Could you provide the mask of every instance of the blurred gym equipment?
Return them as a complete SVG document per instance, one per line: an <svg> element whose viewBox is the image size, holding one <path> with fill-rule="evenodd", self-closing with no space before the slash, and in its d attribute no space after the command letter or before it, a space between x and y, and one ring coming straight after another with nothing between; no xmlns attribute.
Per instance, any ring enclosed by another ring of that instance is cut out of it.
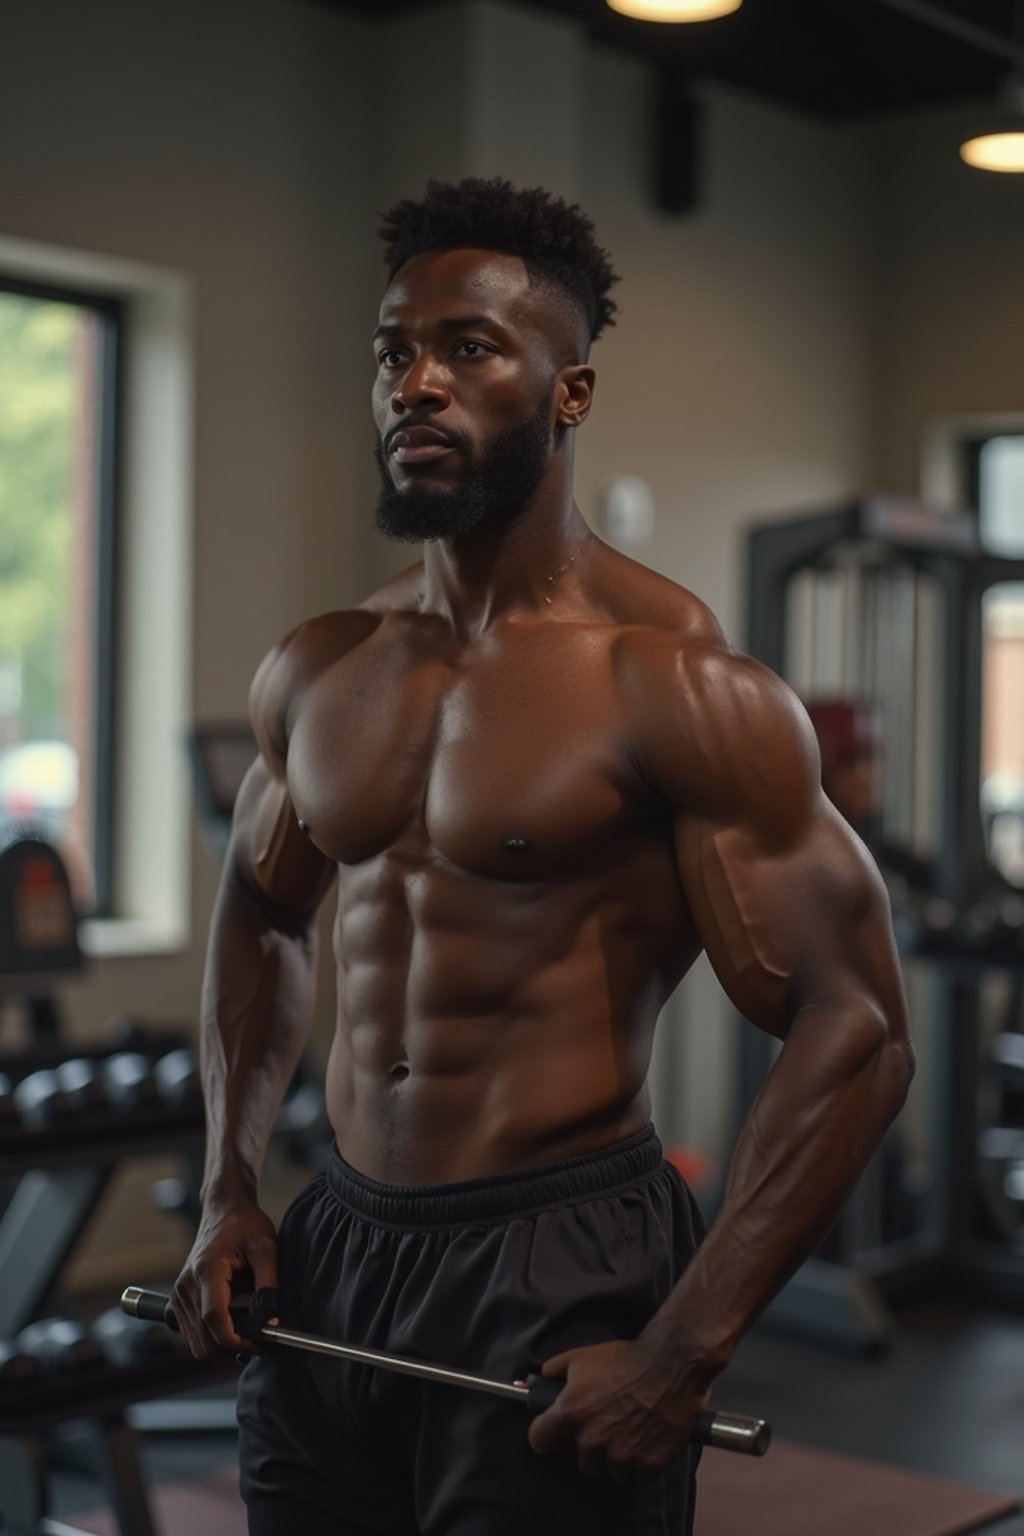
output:
<svg viewBox="0 0 1024 1536"><path fill-rule="evenodd" d="M972 514L934 514L909 501L874 497L831 511L756 526L747 541L747 649L783 675L806 701L827 699L873 715L878 723L877 797L869 816L857 825L887 880L911 994L925 995L917 1037L927 1090L928 1150L907 1155L906 1112L863 1177L831 1238L767 1310L770 1326L864 1354L884 1346L892 1326L885 1300L942 1285L1019 1301L1024 1277L1024 1101L1019 1091L1024 1050L1024 901L991 857L983 812L983 683L986 603L1007 584L1024 582L1024 563L984 552ZM744 1113L773 1057L773 1043L752 1029L742 1031L738 1109Z"/></svg>
<svg viewBox="0 0 1024 1536"><path fill-rule="evenodd" d="M151 1536L152 1528L133 1432L124 1417L128 1405L233 1375L231 1361L200 1366L162 1330L127 1330L124 1317L105 1314L93 1328L62 1312L60 1278L118 1164L146 1153L179 1152L186 1165L202 1153L203 1117L189 1030L145 1027L126 1020L112 1022L104 1043L88 1048L68 1046L55 989L83 966L67 873L56 850L32 830L14 826L0 838L0 991L7 1014L20 1024L20 1040L0 1055L0 1499L7 1530L33 1532L45 1528L48 1462L57 1453L55 1436L72 1421L87 1427L89 1464L103 1475L124 1533Z"/></svg>
<svg viewBox="0 0 1024 1536"><path fill-rule="evenodd" d="M125 1017L109 1021L102 1044L70 1047L55 993L62 979L78 975L83 963L69 882L59 854L42 836L18 826L0 837L0 997L20 1028L19 1043L0 1053L0 1503L8 1529L37 1532L45 1518L49 1460L84 1459L103 1475L123 1536L152 1536L153 1525L138 1456L137 1430L234 1428L233 1362L226 1357L200 1365L164 1327L145 1329L111 1308L90 1326L64 1314L60 1280L118 1166L141 1155L172 1152L180 1161L180 1174L156 1181L152 1196L159 1209L182 1215L192 1229L199 1214L204 1118L193 1027L152 1026ZM190 743L203 834L219 857L226 847L235 795L256 748L247 726L198 729ZM275 1126L275 1143L288 1158L313 1171L325 1165L332 1139L318 1074L302 1063ZM230 1384L226 1396L208 1395L218 1382Z"/></svg>

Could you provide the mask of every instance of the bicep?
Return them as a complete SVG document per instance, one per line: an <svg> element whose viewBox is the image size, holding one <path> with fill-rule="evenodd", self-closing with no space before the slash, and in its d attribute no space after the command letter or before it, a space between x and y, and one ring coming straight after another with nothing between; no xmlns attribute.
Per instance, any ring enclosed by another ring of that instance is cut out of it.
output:
<svg viewBox="0 0 1024 1536"><path fill-rule="evenodd" d="M249 701L250 718L258 747L257 757L243 780L235 803L226 870L257 896L267 913L279 926L301 926L312 916L330 885L336 869L300 828L286 780L290 706L301 693L304 654L299 639L307 626L299 626L266 656L253 679Z"/></svg>
<svg viewBox="0 0 1024 1536"><path fill-rule="evenodd" d="M284 775L273 773L262 753L249 769L237 797L228 854L228 870L265 900L283 920L301 923L311 917L330 887L336 868L299 827Z"/></svg>
<svg viewBox="0 0 1024 1536"><path fill-rule="evenodd" d="M781 1038L798 1010L842 1007L877 1016L882 1024L902 1017L902 994L886 892L869 853L818 790L810 791L801 816L789 817L793 830L782 840L743 814L726 823L682 815L677 822L676 843L681 878L701 940L725 991L744 1017Z"/></svg>

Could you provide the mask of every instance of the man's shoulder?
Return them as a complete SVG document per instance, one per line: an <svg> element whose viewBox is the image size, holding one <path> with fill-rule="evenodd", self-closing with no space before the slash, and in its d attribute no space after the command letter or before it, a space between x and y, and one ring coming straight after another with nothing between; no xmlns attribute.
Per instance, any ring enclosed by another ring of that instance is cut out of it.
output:
<svg viewBox="0 0 1024 1536"><path fill-rule="evenodd" d="M732 647L711 613L702 607L688 607L663 622L631 625L620 632L615 647L616 673L628 700L632 717L642 737L649 742L691 742L698 736L709 751L743 732L753 717L775 709L778 688L786 688L777 676L746 655Z"/></svg>
<svg viewBox="0 0 1024 1536"><path fill-rule="evenodd" d="M681 656L693 658L703 655L736 656L711 608L694 591L606 545L600 571L599 595L618 633L617 648L643 669L653 668L659 673Z"/></svg>
<svg viewBox="0 0 1024 1536"><path fill-rule="evenodd" d="M816 760L813 733L801 704L783 679L759 661L732 646L707 604L674 583L665 581L662 586L648 589L657 600L643 620L623 626L616 643L616 673L625 691L638 755L655 785L677 802L709 805L719 791L726 798L748 798L756 789L754 779L773 785L811 775Z"/></svg>
<svg viewBox="0 0 1024 1536"><path fill-rule="evenodd" d="M754 694L788 694L785 684L775 673L732 645L713 611L697 594L667 577L613 550L606 572L614 592L612 603L617 636L616 647L627 670L622 675L676 693L681 689L696 701L738 693L749 701Z"/></svg>
<svg viewBox="0 0 1024 1536"><path fill-rule="evenodd" d="M310 686L332 666L357 648L377 630L382 622L381 615L360 608L322 613L304 621L291 630L266 654L253 679L249 699L251 721L264 755L271 761L283 762L295 712Z"/></svg>
<svg viewBox="0 0 1024 1536"><path fill-rule="evenodd" d="M326 612L307 619L286 634L269 652L260 671L278 677L284 685L309 683L315 676L358 646L379 628L381 616L362 608Z"/></svg>
<svg viewBox="0 0 1024 1536"><path fill-rule="evenodd" d="M667 577L613 550L605 572L609 587L608 600L617 633L615 648L620 677L635 687L674 688L681 676L695 668L722 666L728 669L739 654L732 649L713 611L697 594Z"/></svg>

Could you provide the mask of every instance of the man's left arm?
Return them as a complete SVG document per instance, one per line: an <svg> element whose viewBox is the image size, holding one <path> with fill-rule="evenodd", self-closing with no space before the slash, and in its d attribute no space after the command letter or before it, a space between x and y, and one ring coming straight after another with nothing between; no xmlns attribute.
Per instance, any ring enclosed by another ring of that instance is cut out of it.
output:
<svg viewBox="0 0 1024 1536"><path fill-rule="evenodd" d="M582 1471L609 1469L614 1477L659 1469L686 1444L714 1377L726 1366L740 1337L828 1230L905 1097L914 1067L887 896L870 856L821 793L816 745L807 718L783 682L751 660L714 645L690 649L673 670L684 730L672 730L670 711L648 733L651 777L675 807L677 860L683 887L702 941L721 984L744 1017L784 1042L742 1126L732 1157L720 1212L703 1244L669 1297L638 1339L574 1350L545 1363L545 1374L568 1377L556 1407L534 1423L530 1440L541 1452L575 1438Z"/></svg>

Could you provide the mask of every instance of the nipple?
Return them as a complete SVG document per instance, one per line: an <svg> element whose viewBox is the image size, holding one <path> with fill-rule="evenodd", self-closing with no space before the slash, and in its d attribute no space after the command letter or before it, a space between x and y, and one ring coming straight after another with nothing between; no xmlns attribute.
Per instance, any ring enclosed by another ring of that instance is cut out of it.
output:
<svg viewBox="0 0 1024 1536"><path fill-rule="evenodd" d="M532 846L531 842L526 838L515 836L501 838L501 846L508 851L516 854L528 852Z"/></svg>

